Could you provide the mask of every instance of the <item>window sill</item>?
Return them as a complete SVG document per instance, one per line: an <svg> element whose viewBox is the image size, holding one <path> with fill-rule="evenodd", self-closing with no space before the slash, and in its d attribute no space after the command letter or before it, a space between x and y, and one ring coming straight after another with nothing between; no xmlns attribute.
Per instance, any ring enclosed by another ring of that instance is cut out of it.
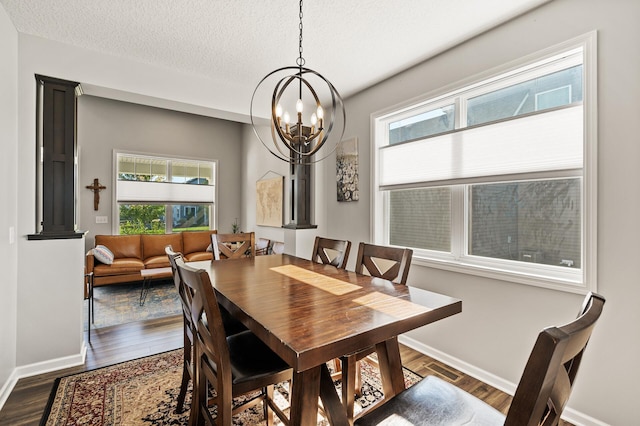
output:
<svg viewBox="0 0 640 426"><path fill-rule="evenodd" d="M412 263L421 266L481 277L494 279L508 282L585 295L590 291L596 291L596 288L590 288L588 284L584 282L582 271L576 269L567 274L562 278L550 276L546 274L544 265L540 265L537 271L523 272L504 269L497 261L495 265L483 265L452 259L436 259L414 254ZM570 278L572 274L574 277Z"/></svg>

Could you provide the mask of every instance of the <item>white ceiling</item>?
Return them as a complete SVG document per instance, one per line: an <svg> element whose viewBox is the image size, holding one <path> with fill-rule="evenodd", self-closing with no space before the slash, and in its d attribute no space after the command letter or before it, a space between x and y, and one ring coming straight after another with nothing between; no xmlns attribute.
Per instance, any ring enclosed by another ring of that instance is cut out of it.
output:
<svg viewBox="0 0 640 426"><path fill-rule="evenodd" d="M263 76L277 68L294 65L298 56L299 4L293 0L40 0L0 0L18 31L93 50L209 77L229 84L246 86L248 103L253 89ZM307 66L322 74L331 81L344 98L349 96L507 20L549 0L306 0L303 5L303 54Z"/></svg>

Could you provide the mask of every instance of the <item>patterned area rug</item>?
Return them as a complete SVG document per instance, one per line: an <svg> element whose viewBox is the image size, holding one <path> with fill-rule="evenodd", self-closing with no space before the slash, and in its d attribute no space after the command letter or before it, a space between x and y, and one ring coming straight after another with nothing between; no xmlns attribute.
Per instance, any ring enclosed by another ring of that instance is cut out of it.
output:
<svg viewBox="0 0 640 426"><path fill-rule="evenodd" d="M94 288L94 322L91 328L98 328L156 318L181 314L181 302L172 280L159 280L152 282L148 292L143 306L140 306L141 282L136 283L101 286ZM83 317L85 322L83 329L87 329L87 308L88 300L84 305L85 312Z"/></svg>
<svg viewBox="0 0 640 426"><path fill-rule="evenodd" d="M182 368L182 351L181 349L57 379L41 422L41 426L80 425L105 426L110 425L130 426L143 425L186 425L188 421L190 398L191 391L187 392L186 409L183 414L175 414L175 403L179 390ZM356 413L382 398L380 378L376 369L364 361L361 365L363 374L363 396L356 401ZM246 426L263 424L261 404L234 416L233 424ZM288 383L283 383L276 386L276 401L285 411L288 404ZM406 386L410 386L421 380L420 376L404 368ZM327 425L327 421L319 416L319 425ZM280 423L278 418L274 415L276 424ZM340 381L336 381L339 393Z"/></svg>

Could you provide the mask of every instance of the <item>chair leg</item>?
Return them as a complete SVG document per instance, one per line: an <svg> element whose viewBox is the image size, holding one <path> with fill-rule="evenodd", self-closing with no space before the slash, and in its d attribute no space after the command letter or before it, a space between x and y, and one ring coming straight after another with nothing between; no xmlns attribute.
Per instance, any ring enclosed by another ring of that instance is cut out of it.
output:
<svg viewBox="0 0 640 426"><path fill-rule="evenodd" d="M180 414L184 412L184 403L186 395L187 389L190 379L190 374L186 363L184 363L183 368L181 385L179 393L177 400L177 403L175 413Z"/></svg>
<svg viewBox="0 0 640 426"><path fill-rule="evenodd" d="M360 397L362 396L362 374L360 364L361 363L357 362L355 364L355 372L354 387L354 391L357 396Z"/></svg>
<svg viewBox="0 0 640 426"><path fill-rule="evenodd" d="M262 391L265 393L265 397L262 402L263 406L263 415L267 426L273 425L274 421L273 413L269 409L269 405L268 401L273 400L274 394L274 385L269 385Z"/></svg>
<svg viewBox="0 0 640 426"><path fill-rule="evenodd" d="M341 357L342 363L342 399L346 414L348 420L351 426L353 423L355 398L355 394L353 391L356 381L356 370L359 375L359 369L357 369L356 355L350 355Z"/></svg>

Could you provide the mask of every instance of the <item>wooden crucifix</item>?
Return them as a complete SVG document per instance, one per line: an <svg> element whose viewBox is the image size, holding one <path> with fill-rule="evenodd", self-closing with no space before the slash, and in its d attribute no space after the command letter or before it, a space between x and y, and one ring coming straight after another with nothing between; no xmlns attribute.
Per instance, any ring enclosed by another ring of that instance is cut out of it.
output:
<svg viewBox="0 0 640 426"><path fill-rule="evenodd" d="M95 178L92 185L86 186L86 188L92 190L94 193L94 210L97 211L98 209L100 199L99 192L104 189L106 189L106 186L101 185L98 178Z"/></svg>

